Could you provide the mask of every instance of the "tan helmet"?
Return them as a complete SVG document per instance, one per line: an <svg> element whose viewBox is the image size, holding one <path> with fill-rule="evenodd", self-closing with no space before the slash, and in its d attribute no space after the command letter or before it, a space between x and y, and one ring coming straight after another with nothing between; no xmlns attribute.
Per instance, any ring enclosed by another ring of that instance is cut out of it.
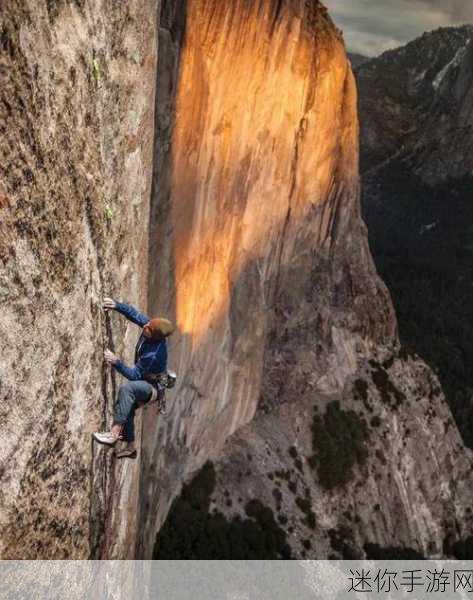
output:
<svg viewBox="0 0 473 600"><path fill-rule="evenodd" d="M161 334L167 337L173 333L175 329L174 325L167 319L163 318L153 318L147 325L148 329L150 332L153 338L157 337Z"/></svg>

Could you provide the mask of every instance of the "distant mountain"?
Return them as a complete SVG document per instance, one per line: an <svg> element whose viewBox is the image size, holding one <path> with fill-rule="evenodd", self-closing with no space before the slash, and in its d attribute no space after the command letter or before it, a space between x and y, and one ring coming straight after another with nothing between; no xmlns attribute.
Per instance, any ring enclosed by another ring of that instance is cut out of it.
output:
<svg viewBox="0 0 473 600"><path fill-rule="evenodd" d="M363 55L355 53L348 53L348 57L352 65L353 69L355 69L370 60L370 57L367 57Z"/></svg>
<svg viewBox="0 0 473 600"><path fill-rule="evenodd" d="M473 170L473 111L473 44L469 43L473 36L473 26L464 26L457 28L443 28L426 34L401 48L386 52L379 57L365 63L357 68L361 125L361 152L362 170L370 169L395 155L409 162L414 170L425 182L434 183L444 180L450 176L457 178Z"/></svg>
<svg viewBox="0 0 473 600"><path fill-rule="evenodd" d="M473 25L457 28L444 28L424 35L404 47L388 52L360 66L356 71L359 89L359 108L361 128L361 165L363 184L363 214L368 225L371 248L380 273L390 289L397 310L402 341L423 356L437 371L466 444L473 448L473 341L470 333L473 319Z"/></svg>

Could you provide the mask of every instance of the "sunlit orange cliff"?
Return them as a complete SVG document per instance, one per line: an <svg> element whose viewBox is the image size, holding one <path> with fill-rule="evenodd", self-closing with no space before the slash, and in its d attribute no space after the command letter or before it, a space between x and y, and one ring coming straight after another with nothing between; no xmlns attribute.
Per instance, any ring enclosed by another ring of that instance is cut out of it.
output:
<svg viewBox="0 0 473 600"><path fill-rule="evenodd" d="M258 496L266 506L294 515L293 531L301 528L294 496L278 506L268 476L286 466L281 457L292 443L306 458L313 452L309 440L313 406L323 408L333 399L349 410L356 404L356 386L367 390L366 406L380 403L382 393L371 380L370 360L401 395L420 376L398 357L396 323L388 293L374 270L359 210L357 90L341 36L321 3L290 0L211 2L188 0L184 6L169 1L164 7L157 92L158 115L150 239L150 307L173 314L181 330L173 346L172 359L181 376L171 417L157 434L145 423L144 445L150 450L143 463L138 554L149 555L179 482L209 459L221 465L218 485L209 503L229 517L246 518L243 502ZM441 548L454 497L434 503L435 488L411 480L397 452L395 431L409 431L417 441L408 454L427 464L438 451L437 440L425 445L424 408L409 412L401 425L395 407L382 409L389 436L390 473L361 489L357 480L321 501L321 487L313 473L298 484L313 490L311 510L320 514L321 532L337 526L341 514L360 514L360 533L353 532L354 545L362 546L367 537L383 545L388 540L423 551L428 544ZM165 551L171 531L177 547L179 512L176 504L155 550L160 557L178 557ZM367 524L373 503L396 515L382 526ZM373 478L379 469L376 444L372 442ZM294 538L313 537L311 529L302 527ZM435 503L430 516L422 516L422 504ZM239 435L223 449L226 439L238 429ZM172 118L160 112L160 105L172 109ZM247 456L258 456L256 473ZM450 450L443 450L440 462L449 459ZM457 448L457 432L448 443ZM280 410L292 415L289 424ZM460 469L468 469L466 456Z"/></svg>

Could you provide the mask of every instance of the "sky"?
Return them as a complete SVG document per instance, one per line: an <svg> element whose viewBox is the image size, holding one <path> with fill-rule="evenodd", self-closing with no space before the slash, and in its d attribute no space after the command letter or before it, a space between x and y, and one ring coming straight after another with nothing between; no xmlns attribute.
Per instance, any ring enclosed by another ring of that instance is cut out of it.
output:
<svg viewBox="0 0 473 600"><path fill-rule="evenodd" d="M458 25L466 23L473 23L473 0L322 0L337 25L343 32L348 50L368 56L375 56L389 49L403 45L425 32L445 26Z"/></svg>

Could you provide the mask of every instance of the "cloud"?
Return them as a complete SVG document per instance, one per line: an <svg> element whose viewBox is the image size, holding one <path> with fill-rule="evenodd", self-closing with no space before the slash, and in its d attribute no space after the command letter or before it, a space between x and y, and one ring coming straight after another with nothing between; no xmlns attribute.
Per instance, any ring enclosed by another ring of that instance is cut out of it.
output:
<svg viewBox="0 0 473 600"><path fill-rule="evenodd" d="M322 0L327 7L334 21L343 31L347 46L350 51L372 56L376 55L384 51L404 44L425 32L444 26L458 25L469 22L473 24L473 0Z"/></svg>
<svg viewBox="0 0 473 600"><path fill-rule="evenodd" d="M473 2L470 0L417 0L419 4L425 5L428 7L434 7L440 10L449 17L451 25L453 24L468 22L473 22Z"/></svg>

